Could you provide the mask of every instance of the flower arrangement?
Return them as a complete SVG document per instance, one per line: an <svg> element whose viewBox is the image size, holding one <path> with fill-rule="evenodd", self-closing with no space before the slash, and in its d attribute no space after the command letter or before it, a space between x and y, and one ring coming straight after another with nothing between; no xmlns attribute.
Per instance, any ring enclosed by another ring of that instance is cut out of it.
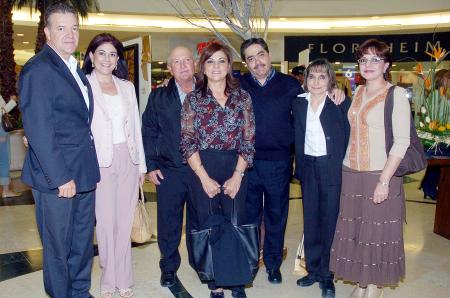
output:
<svg viewBox="0 0 450 298"><path fill-rule="evenodd" d="M450 111L450 106L448 101L450 86L450 82L443 81L438 77L449 70L437 71L439 65L449 53L444 49L439 47L433 47L432 52L424 52L431 57L428 73L424 72L421 62L416 66L415 73L418 78L418 82L414 87L413 91L414 95L414 107L416 112L415 123L417 129L418 135L421 139L425 147L436 152L440 150L440 146L444 145L447 149L450 145L450 125L449 121Z"/></svg>

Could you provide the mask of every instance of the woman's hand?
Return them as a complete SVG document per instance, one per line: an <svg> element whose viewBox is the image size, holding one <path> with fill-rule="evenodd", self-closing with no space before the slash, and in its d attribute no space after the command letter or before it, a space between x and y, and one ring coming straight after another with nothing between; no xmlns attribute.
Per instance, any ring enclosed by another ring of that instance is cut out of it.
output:
<svg viewBox="0 0 450 298"><path fill-rule="evenodd" d="M139 176L139 183L140 187L142 187L145 181L145 175L144 173L140 173Z"/></svg>
<svg viewBox="0 0 450 298"><path fill-rule="evenodd" d="M22 141L25 147L28 148L29 144L26 136L23 136L22 139Z"/></svg>
<svg viewBox="0 0 450 298"><path fill-rule="evenodd" d="M219 194L221 190L221 188L220 184L213 179L206 175L205 177L201 178L200 179L203 189L210 199L211 198L212 198Z"/></svg>
<svg viewBox="0 0 450 298"><path fill-rule="evenodd" d="M389 191L389 186L387 185L383 185L379 182L378 182L375 188L373 196L373 201L376 205L377 204L381 203L387 199Z"/></svg>
<svg viewBox="0 0 450 298"><path fill-rule="evenodd" d="M225 182L223 186L224 190L224 194L228 195L232 199L234 199L240 188L242 180L242 177L239 173L235 171L231 177Z"/></svg>

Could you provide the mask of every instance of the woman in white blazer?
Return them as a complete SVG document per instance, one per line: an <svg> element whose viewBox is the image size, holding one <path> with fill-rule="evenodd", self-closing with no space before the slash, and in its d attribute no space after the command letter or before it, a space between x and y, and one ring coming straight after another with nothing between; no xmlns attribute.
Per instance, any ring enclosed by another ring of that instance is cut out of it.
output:
<svg viewBox="0 0 450 298"><path fill-rule="evenodd" d="M97 185L95 210L97 219L96 232L99 252L100 266L102 270L101 285L101 297L106 298L113 297L117 288L121 297L133 297L134 293L131 288L133 284L130 237L135 207L137 203L139 184L143 185L146 168L142 139L140 119L135 91L133 84L127 80L128 74L123 54L123 46L115 37L107 33L102 33L93 38L88 47L83 67L92 88L94 103L94 113L91 127L94 138L100 168L101 180Z"/></svg>

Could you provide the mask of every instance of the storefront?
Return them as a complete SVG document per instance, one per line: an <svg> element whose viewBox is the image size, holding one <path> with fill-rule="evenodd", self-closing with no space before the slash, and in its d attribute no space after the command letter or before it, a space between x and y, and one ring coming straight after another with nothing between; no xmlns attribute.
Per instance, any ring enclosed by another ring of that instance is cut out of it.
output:
<svg viewBox="0 0 450 298"><path fill-rule="evenodd" d="M425 75L430 68L430 63L435 61L425 52L432 53L434 48L438 48L450 50L450 32L437 32L433 33L383 35L328 36L284 36L284 60L288 61L290 69L299 63L299 53L309 49L309 59L310 61L320 57L324 57L334 64L335 70L338 75L338 79L342 82L348 78L352 91L358 83L359 79L358 72L358 66L356 62L356 51L361 43L370 38L376 38L384 41L390 46L393 62L391 73L393 83L406 87L410 87L418 81L415 73L417 64L421 62ZM450 69L450 56L447 56L446 60L438 65L438 69Z"/></svg>

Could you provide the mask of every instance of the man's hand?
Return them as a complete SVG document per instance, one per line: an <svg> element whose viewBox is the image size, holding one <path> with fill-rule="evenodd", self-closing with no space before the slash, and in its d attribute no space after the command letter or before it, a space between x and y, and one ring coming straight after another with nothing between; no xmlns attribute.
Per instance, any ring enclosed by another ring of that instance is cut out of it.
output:
<svg viewBox="0 0 450 298"><path fill-rule="evenodd" d="M154 170L148 173L147 174L147 179L151 182L156 185L160 185L160 181L159 179L163 180L165 178L159 169L156 170Z"/></svg>
<svg viewBox="0 0 450 298"><path fill-rule="evenodd" d="M167 78L165 79L158 85L157 84L157 88L166 87L168 86L170 79Z"/></svg>
<svg viewBox="0 0 450 298"><path fill-rule="evenodd" d="M58 187L59 190L58 197L69 198L71 198L75 196L76 192L76 186L74 180L72 180Z"/></svg>
<svg viewBox="0 0 450 298"><path fill-rule="evenodd" d="M331 100L337 105L340 105L345 99L345 94L341 89L335 88L334 88L332 92Z"/></svg>

